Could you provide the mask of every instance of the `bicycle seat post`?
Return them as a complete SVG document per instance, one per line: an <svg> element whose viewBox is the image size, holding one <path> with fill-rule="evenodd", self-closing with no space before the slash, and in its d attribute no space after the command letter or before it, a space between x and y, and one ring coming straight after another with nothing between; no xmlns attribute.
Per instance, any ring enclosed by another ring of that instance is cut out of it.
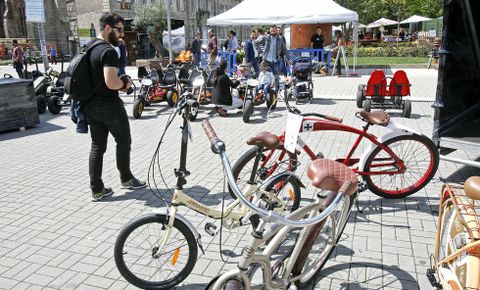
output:
<svg viewBox="0 0 480 290"><path fill-rule="evenodd" d="M177 189L182 189L187 182L186 177L190 175L190 172L186 169L186 165L188 148L189 129L188 120L188 110L189 112L188 104L186 104L184 109L184 113L182 114L183 120L183 126L181 127L182 131L181 143L180 162L180 166L178 169L174 169L175 176L177 177L177 186L176 184Z"/></svg>
<svg viewBox="0 0 480 290"><path fill-rule="evenodd" d="M257 152L255 156L254 165L253 165L251 174L250 178L248 182L250 184L255 184L255 177L258 170L259 164L262 157L263 149L264 148L260 145L258 145L257 148Z"/></svg>

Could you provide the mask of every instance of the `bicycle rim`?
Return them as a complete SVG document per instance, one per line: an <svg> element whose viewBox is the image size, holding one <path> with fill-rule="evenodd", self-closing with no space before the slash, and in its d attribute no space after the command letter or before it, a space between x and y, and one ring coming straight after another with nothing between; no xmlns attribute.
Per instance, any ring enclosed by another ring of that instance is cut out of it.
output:
<svg viewBox="0 0 480 290"><path fill-rule="evenodd" d="M438 150L430 139L417 135L405 135L390 139L383 143L388 146L401 161L405 164L406 168L405 172L396 174L365 175L364 179L373 193L386 198L401 198L413 194L425 186L429 182L436 172L439 161ZM373 173L398 171L393 159L390 155L378 146L367 159L365 165L365 172Z"/></svg>
<svg viewBox="0 0 480 290"><path fill-rule="evenodd" d="M301 272L296 283L298 287L303 288L312 282L328 260L343 232L349 218L355 197L355 195L351 196L344 196L337 208L326 220L321 230L317 236L311 248Z"/></svg>
<svg viewBox="0 0 480 290"><path fill-rule="evenodd" d="M265 150L263 153L264 157L260 163L259 167L255 175L255 181L260 184L262 183L272 174L285 171L288 169L288 157L286 154L283 160L287 160L287 162L280 163L274 171L274 167L282 151L283 150L275 150L272 155L270 150ZM254 163L255 157L257 151L257 147L252 147L239 158L232 168L232 172L234 177L237 181L237 185L241 191L246 187L248 181L249 181ZM229 185L229 191L231 196L236 199L235 195L234 195ZM271 157L266 161L264 160L271 154ZM264 167L260 165L264 163Z"/></svg>
<svg viewBox="0 0 480 290"><path fill-rule="evenodd" d="M161 254L158 258L154 258L153 254L157 252L159 243L163 238L166 233L168 228L165 224L165 215L147 215L139 218L133 221L125 227L119 235L115 247L115 261L120 272L127 281L138 287L146 289L169 289L176 285L186 278L193 268L197 255L196 241L193 235L186 225L178 220L175 221Z"/></svg>

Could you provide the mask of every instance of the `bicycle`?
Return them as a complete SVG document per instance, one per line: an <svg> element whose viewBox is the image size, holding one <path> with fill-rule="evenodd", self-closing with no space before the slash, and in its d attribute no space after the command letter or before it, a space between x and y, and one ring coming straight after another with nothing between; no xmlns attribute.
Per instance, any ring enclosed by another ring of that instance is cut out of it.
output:
<svg viewBox="0 0 480 290"><path fill-rule="evenodd" d="M431 266L427 271L427 276L434 289L480 289L480 176L469 177L465 182L464 186L445 183L441 191L437 232L436 231L434 253L431 254Z"/></svg>
<svg viewBox="0 0 480 290"><path fill-rule="evenodd" d="M386 198L402 198L412 194L426 186L436 173L439 163L439 155L438 150L430 138L414 130L390 120L389 115L382 111L370 113L362 111L356 113L356 117L366 122L362 129L342 124L343 119L316 113L302 113L296 108L290 106L288 102L287 89L284 90L285 97L284 101L289 112L303 117L299 132L330 131L339 131L352 133L358 135L353 145L349 150L347 156L336 160L352 168L363 180L359 186L359 192L368 189L377 195ZM278 170L285 162L288 171L295 172L299 166L298 157L301 148L311 160L323 158L323 153L315 154L299 135L297 142L297 154L288 154L282 143L278 148L265 151L257 174L257 180L264 180ZM257 151L253 148L243 154L233 166L234 175L241 188L245 183L243 171L252 160ZM378 137L368 132L369 126L377 125L386 127L392 131ZM370 142L370 147L358 158L352 157L364 137ZM281 143L285 141L285 134L279 136Z"/></svg>
<svg viewBox="0 0 480 290"><path fill-rule="evenodd" d="M288 214L285 218L274 220L275 224L266 230L269 220L268 216L262 215L262 219L257 227L253 230L251 242L244 247L240 260L236 269L231 270L213 279L205 289L251 290L251 278L256 270L261 266L263 277L262 289L286 289L293 284L299 287L304 287L310 284L325 264L342 234L352 208L353 200L356 196L358 182L356 174L347 166L332 160L323 159L311 161L307 174L312 181L312 185L322 190L314 202ZM231 172L227 177L235 195L242 197L238 187L234 184L235 180ZM265 240L269 242L262 251L260 247L265 244Z"/></svg>
<svg viewBox="0 0 480 290"><path fill-rule="evenodd" d="M253 180L255 171L252 171L252 181L242 194L242 199L235 200L225 207L217 208L212 208L193 199L183 192L183 186L187 183L186 178L190 173L186 168L188 139L191 131L189 122L191 118L191 111L198 107L198 102L187 93L180 98L179 106L174 115L168 121L152 161L153 165L158 157L159 149L168 128L177 114L181 114L183 119L180 159L180 167L174 171L177 180L170 206L156 210L152 213L139 216L124 226L119 234L115 243L114 254L116 265L120 273L127 281L136 286L145 289L170 289L185 279L192 270L196 262L198 251L197 246L203 251L201 237L196 228L184 217L177 213L177 208L182 205L203 215L216 219L221 219L225 226L232 228L251 222L254 228L258 223L258 219L252 216L251 212L244 202L248 197L257 206L269 207L274 216L279 216L286 211L294 210L299 207L302 183L299 178L291 173L286 172L276 175L260 184ZM273 148L279 144L278 137L272 134L253 137L251 142L258 148L258 152L262 152L266 148ZM224 153L225 149L223 143L217 142L211 146L217 151L222 151L222 159L226 174L231 173L229 161ZM205 227L206 232L213 236L216 230L215 224L208 223ZM261 155L256 158L259 162Z"/></svg>

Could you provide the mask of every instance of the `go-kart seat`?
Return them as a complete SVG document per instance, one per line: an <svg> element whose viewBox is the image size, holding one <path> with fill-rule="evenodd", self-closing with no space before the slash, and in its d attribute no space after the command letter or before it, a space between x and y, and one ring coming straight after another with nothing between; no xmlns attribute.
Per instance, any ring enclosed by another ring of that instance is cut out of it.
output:
<svg viewBox="0 0 480 290"><path fill-rule="evenodd" d="M390 82L388 93L389 96L406 96L410 95L410 83L405 71L401 70L395 72Z"/></svg>
<svg viewBox="0 0 480 290"><path fill-rule="evenodd" d="M171 68L170 68L168 69L167 69L163 78L163 86L175 86L177 81L176 76L175 70Z"/></svg>
<svg viewBox="0 0 480 290"><path fill-rule="evenodd" d="M368 96L383 96L383 97L387 95L387 83L385 75L383 71L381 70L374 70L371 75L367 83L365 95Z"/></svg>

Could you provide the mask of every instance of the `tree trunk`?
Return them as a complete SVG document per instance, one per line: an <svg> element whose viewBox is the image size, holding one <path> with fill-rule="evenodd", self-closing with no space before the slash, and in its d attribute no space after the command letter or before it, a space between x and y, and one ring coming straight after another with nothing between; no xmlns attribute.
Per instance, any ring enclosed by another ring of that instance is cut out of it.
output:
<svg viewBox="0 0 480 290"><path fill-rule="evenodd" d="M164 50L163 45L159 38L159 34L161 36L163 35L163 31L157 32L159 31L156 31L152 33L149 33L150 40L152 44L156 50L156 52L155 56L161 60L163 60L163 52Z"/></svg>

